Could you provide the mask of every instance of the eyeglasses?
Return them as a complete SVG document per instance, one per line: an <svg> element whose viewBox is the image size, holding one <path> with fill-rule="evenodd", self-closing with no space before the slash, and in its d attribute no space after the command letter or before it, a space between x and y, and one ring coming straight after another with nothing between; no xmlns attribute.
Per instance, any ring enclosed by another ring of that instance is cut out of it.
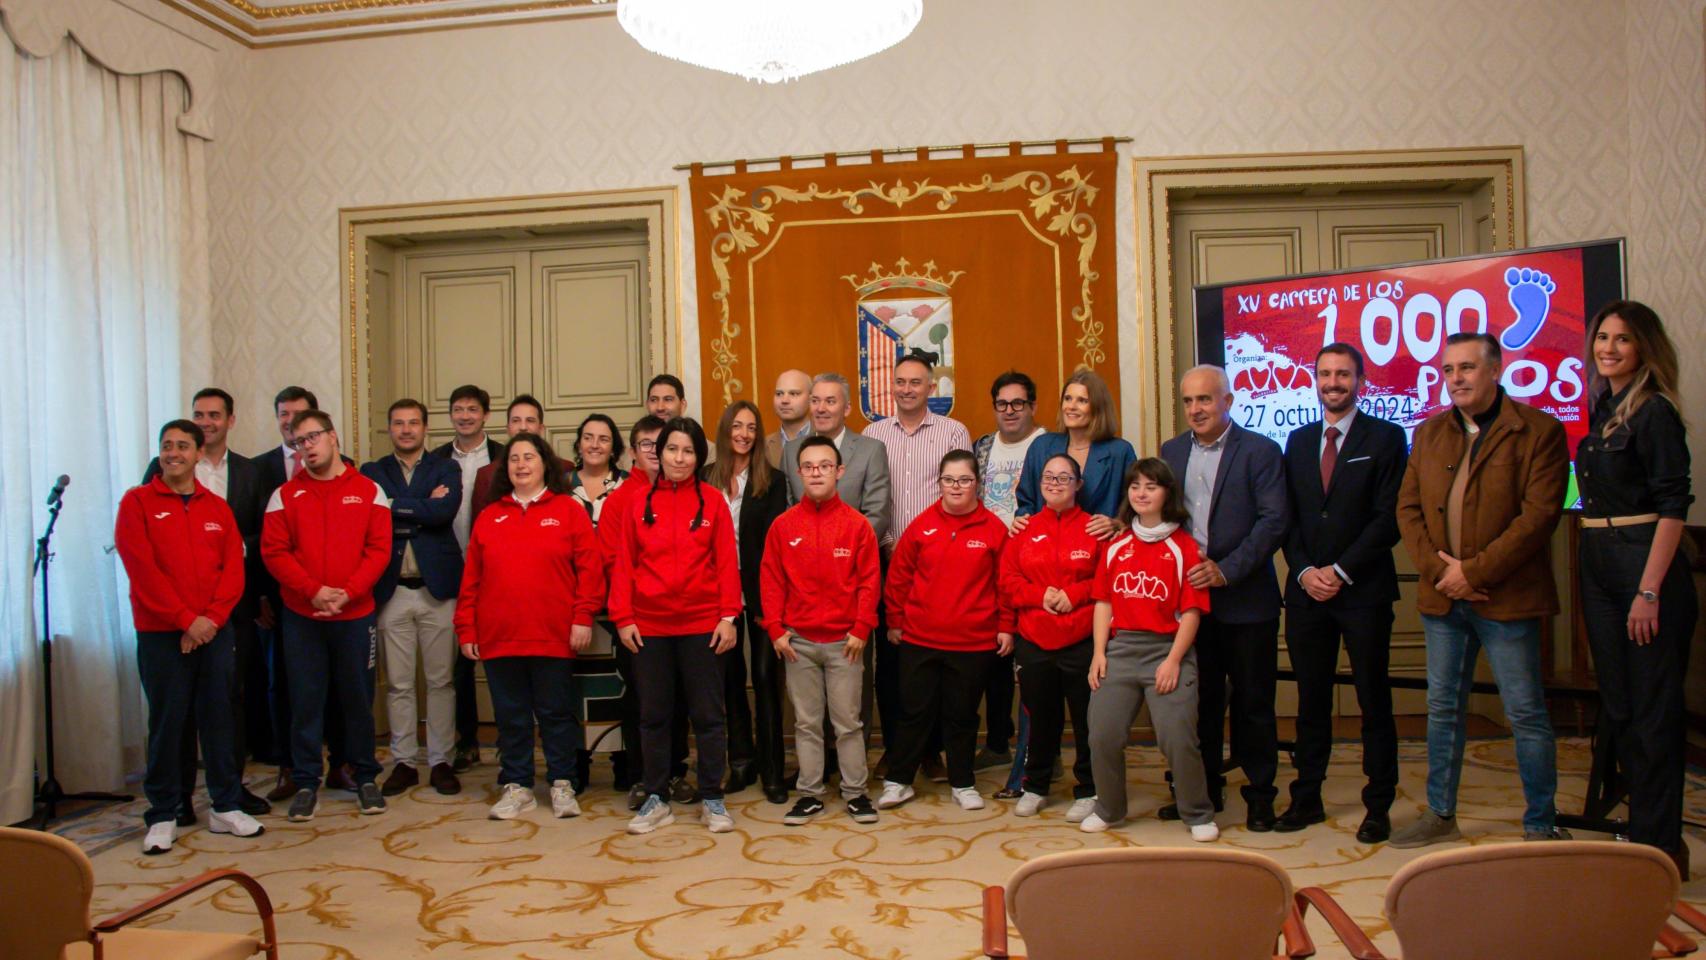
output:
<svg viewBox="0 0 1706 960"><path fill-rule="evenodd" d="M960 488L974 486L977 482L976 477L953 477L943 476L938 479L943 487Z"/></svg>
<svg viewBox="0 0 1706 960"><path fill-rule="evenodd" d="M305 433L296 434L290 442L292 449L303 450L314 444L319 438L331 432L327 430L318 430Z"/></svg>
<svg viewBox="0 0 1706 960"><path fill-rule="evenodd" d="M650 452L655 451L657 445L655 440L642 440L635 444L636 449L643 452Z"/></svg>
<svg viewBox="0 0 1706 960"><path fill-rule="evenodd" d="M998 400L993 401L993 405L996 412L1001 413L1013 411L1021 411L1032 404L1030 400Z"/></svg>
<svg viewBox="0 0 1706 960"><path fill-rule="evenodd" d="M1042 485L1055 486L1066 486L1072 484L1076 479L1073 475L1067 474L1058 474L1044 473L1041 478Z"/></svg>
<svg viewBox="0 0 1706 960"><path fill-rule="evenodd" d="M799 465L800 474L807 476L816 476L833 473L838 465L833 463L803 463Z"/></svg>

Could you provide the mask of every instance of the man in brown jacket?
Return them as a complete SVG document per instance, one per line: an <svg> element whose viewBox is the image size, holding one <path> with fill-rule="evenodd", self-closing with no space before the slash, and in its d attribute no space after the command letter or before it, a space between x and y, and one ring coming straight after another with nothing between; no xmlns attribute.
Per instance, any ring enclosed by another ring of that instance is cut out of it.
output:
<svg viewBox="0 0 1706 960"><path fill-rule="evenodd" d="M1398 499L1398 524L1420 575L1418 600L1427 646L1428 694L1428 807L1419 820L1394 834L1390 845L1406 849L1461 838L1454 816L1464 749L1468 701L1479 649L1485 648L1514 737L1518 769L1527 804L1523 822L1526 840L1567 838L1555 825L1556 750L1542 685L1540 661L1541 618L1559 612L1549 557L1550 538L1560 518L1568 476L1568 454L1563 425L1546 413L1507 397L1500 386L1502 363L1498 342L1488 334L1460 333L1447 337L1440 367L1454 406L1417 427Z"/></svg>

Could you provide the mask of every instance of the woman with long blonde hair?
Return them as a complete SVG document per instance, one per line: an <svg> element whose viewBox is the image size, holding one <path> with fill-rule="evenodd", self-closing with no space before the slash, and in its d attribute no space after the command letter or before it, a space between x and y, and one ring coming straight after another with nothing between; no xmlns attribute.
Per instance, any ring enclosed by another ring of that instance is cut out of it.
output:
<svg viewBox="0 0 1706 960"><path fill-rule="evenodd" d="M1678 402L1678 363L1676 351L1655 311L1640 302L1623 300L1603 306L1587 325L1586 359L1590 369L1590 431L1577 448L1576 469L1582 497L1579 573L1584 617L1596 667L1604 720L1600 734L1613 736L1629 782L1629 837L1667 851L1687 878L1688 852L1681 833L1685 758L1684 681L1698 603L1687 559L1678 553L1691 501L1690 458Z"/></svg>

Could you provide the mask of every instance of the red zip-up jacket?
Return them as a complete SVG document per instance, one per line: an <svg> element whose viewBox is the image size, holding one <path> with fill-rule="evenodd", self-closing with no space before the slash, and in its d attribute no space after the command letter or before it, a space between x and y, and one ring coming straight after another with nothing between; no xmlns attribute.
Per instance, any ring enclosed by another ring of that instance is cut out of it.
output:
<svg viewBox="0 0 1706 960"><path fill-rule="evenodd" d="M996 634L1003 629L997 593L999 558L1008 536L1007 528L998 516L980 504L972 512L958 516L948 514L937 500L909 525L893 551L887 584L888 626L902 630L903 641L931 648L960 651L996 650Z"/></svg>
<svg viewBox="0 0 1706 960"><path fill-rule="evenodd" d="M584 507L572 497L545 492L524 508L511 494L491 503L477 518L471 530L454 621L459 644L477 644L479 659L515 656L574 657L569 640L570 625L590 626L604 601L605 583L603 564L594 529Z"/></svg>
<svg viewBox="0 0 1706 960"><path fill-rule="evenodd" d="M765 628L774 640L791 631L814 643L833 643L850 635L868 640L877 623L876 608L881 587L878 543L868 519L833 494L823 503L806 498L780 515L768 529L760 572L760 585Z"/></svg>
<svg viewBox="0 0 1706 960"><path fill-rule="evenodd" d="M1090 638L1094 608L1091 595L1096 573L1096 558L1100 541L1086 530L1091 516L1074 505L1062 514L1047 508L1032 516L1025 530L1011 537L1001 556L1000 583L1002 604L1016 617L1017 632L1029 641L1046 650L1060 650ZM1050 586L1064 590L1074 607L1069 614L1057 614L1043 607L1043 598Z"/></svg>
<svg viewBox="0 0 1706 960"><path fill-rule="evenodd" d="M654 482L640 469L634 469L617 488L608 495L601 511L597 529L600 546L603 555L607 582L614 583L614 569L620 538L627 528L625 519L629 513L637 509L643 512L643 501Z"/></svg>
<svg viewBox="0 0 1706 960"><path fill-rule="evenodd" d="M390 563L392 527L388 498L378 484L348 465L332 480L317 480L305 469L274 492L266 508L261 550L267 569L279 583L283 604L303 617L332 621L359 619L374 612L373 588ZM310 602L322 585L345 590L351 598L338 615L324 617Z"/></svg>
<svg viewBox="0 0 1706 960"><path fill-rule="evenodd" d="M613 529L615 557L608 607L611 619L619 628L637 624L642 637L711 634L719 619L737 617L743 607L735 533L727 503L715 488L694 479L678 483L660 479L648 497L655 523L645 523L647 496L642 490L619 519L620 526ZM696 515L704 521L692 528ZM601 528L613 522L601 518Z"/></svg>
<svg viewBox="0 0 1706 960"><path fill-rule="evenodd" d="M130 581L130 596L136 630L152 632L185 631L201 615L223 627L244 590L243 542L227 502L197 482L187 502L158 476L148 483L128 490L120 501L115 528L115 545Z"/></svg>

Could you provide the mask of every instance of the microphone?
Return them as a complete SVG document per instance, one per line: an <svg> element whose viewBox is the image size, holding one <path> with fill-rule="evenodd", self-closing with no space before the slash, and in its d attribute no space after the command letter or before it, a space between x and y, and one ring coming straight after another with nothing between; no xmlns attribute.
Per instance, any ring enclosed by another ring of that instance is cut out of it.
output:
<svg viewBox="0 0 1706 960"><path fill-rule="evenodd" d="M69 476L61 474L57 480L47 500L47 505L51 507L59 503L65 490L69 484L70 480Z"/></svg>

